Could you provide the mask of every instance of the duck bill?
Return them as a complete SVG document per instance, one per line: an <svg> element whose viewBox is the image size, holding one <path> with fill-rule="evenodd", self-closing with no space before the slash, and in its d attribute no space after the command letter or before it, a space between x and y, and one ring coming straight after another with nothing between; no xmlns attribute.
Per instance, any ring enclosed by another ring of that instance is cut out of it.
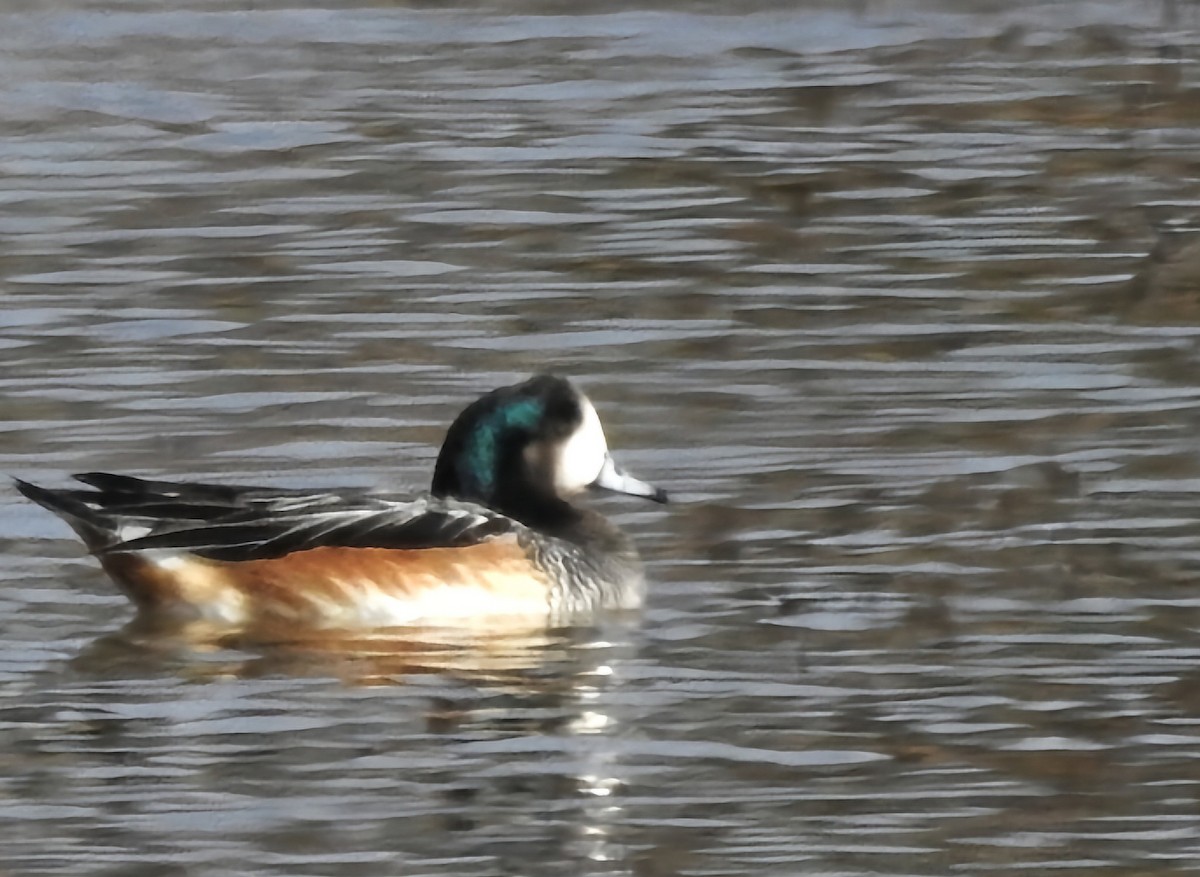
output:
<svg viewBox="0 0 1200 877"><path fill-rule="evenodd" d="M617 465L610 455L606 455L601 471L591 486L634 496L643 497L658 503L665 503L669 500L666 491L627 474Z"/></svg>

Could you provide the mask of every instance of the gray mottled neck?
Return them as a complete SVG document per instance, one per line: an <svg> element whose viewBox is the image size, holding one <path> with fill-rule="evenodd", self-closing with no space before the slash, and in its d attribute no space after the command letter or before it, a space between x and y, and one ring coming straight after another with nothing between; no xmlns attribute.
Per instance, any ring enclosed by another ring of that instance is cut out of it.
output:
<svg viewBox="0 0 1200 877"><path fill-rule="evenodd" d="M644 570L634 545L628 537L600 515L589 510L582 510L580 522L571 532L537 538L531 548L538 566L545 570L555 583L550 596L551 615L558 620L602 610L638 608L642 604L645 590Z"/></svg>

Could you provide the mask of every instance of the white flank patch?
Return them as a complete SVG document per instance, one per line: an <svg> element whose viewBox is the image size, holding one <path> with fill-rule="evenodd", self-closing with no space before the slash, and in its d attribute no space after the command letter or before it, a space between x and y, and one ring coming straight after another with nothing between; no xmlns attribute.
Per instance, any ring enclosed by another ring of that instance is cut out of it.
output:
<svg viewBox="0 0 1200 877"><path fill-rule="evenodd" d="M580 425L561 447L556 467L555 484L560 494L567 495L583 489L594 482L600 474L608 455L607 442L596 410L586 397L581 396L582 421Z"/></svg>
<svg viewBox="0 0 1200 877"><path fill-rule="evenodd" d="M250 619L250 608L247 595L234 587L223 584L218 576L214 576L211 568L185 551L166 549L154 549L140 552L142 558L170 575L178 590L177 599L180 607L197 615L201 620L224 625L242 625Z"/></svg>
<svg viewBox="0 0 1200 877"><path fill-rule="evenodd" d="M392 596L371 585L367 585L352 605L343 606L337 616L329 618L347 626L394 626L418 623L459 622L468 619L515 615L543 617L550 611L546 597L532 598L500 594L488 589L449 585L422 589L418 593L404 596Z"/></svg>
<svg viewBox="0 0 1200 877"><path fill-rule="evenodd" d="M187 567L191 562L187 556L176 552L170 552L163 550L142 551L142 557L151 562L156 566L167 571L178 571Z"/></svg>

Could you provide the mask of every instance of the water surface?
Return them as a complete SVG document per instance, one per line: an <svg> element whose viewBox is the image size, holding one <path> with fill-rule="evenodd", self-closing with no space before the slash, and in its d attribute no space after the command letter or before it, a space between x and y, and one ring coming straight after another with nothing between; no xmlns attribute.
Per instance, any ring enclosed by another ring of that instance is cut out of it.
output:
<svg viewBox="0 0 1200 877"><path fill-rule="evenodd" d="M666 510L613 499L599 501L643 546L653 584L643 616L537 635L361 637L335 642L196 642L123 627L130 609L54 518L0 492L0 870L17 875L709 874L1190 874L1200 862L1200 595L1196 594L1200 312L1194 215L1200 202L1200 15L1181 2L757 4L672 3L338 4L53 0L0 13L0 470L49 483L92 469L305 486L424 487L445 425L476 394L542 369L575 375L594 398L624 463L681 499Z"/></svg>

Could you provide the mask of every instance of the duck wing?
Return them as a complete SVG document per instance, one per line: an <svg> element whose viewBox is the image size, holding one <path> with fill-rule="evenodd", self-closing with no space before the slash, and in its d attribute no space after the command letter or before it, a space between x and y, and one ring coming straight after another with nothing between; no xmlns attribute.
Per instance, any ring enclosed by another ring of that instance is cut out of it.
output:
<svg viewBox="0 0 1200 877"><path fill-rule="evenodd" d="M293 489L147 480L106 473L87 473L75 477L94 490L49 490L37 487L34 499L66 517L88 516L90 527L106 531L110 537L93 547L101 553L165 549L184 550L213 560L232 561L267 559L321 547L412 549L467 546L526 530L519 522L479 505L425 496L402 501L358 491L317 492Z"/></svg>

